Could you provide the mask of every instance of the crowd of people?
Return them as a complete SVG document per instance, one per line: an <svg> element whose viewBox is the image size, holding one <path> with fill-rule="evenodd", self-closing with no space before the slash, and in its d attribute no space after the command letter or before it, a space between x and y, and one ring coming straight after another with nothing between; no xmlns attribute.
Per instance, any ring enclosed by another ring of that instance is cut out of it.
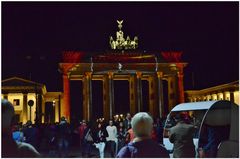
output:
<svg viewBox="0 0 240 159"><path fill-rule="evenodd" d="M132 122L132 115L129 113L127 113L125 118L117 119L113 117L113 120L105 121L104 119L95 121L96 122L83 120L77 124L70 124L63 116L59 123L55 123L49 124L50 123L40 124L37 125L28 120L26 124L16 123L13 126L13 122L9 125L8 136L11 131L12 139L17 143L26 143L32 146L36 152L47 152L49 157L70 157L69 151L71 147L78 147L83 157L91 157L95 154L91 154L94 147L98 149L99 153L99 157L104 158L106 151L112 157L116 157L121 148L133 141L135 137L131 122ZM163 127L164 121L157 117L156 122L152 123L153 127L150 134L151 138L159 144L163 144ZM6 100L2 100L2 105L8 105L10 112L11 110L12 104Z"/></svg>
<svg viewBox="0 0 240 159"><path fill-rule="evenodd" d="M195 147L193 141L193 139L196 134L199 122L192 123L192 121L198 121L194 118L189 118L188 114L177 114L174 118L172 117L165 119L158 118L154 120L147 112L139 112L133 116L129 113L127 113L125 118L115 118L105 121L104 118L99 118L96 122L83 120L77 124L71 124L62 116L59 123L45 124L36 125L29 121L25 124L14 124L12 120L14 116L14 109L11 103L6 100L2 100L2 157L42 157L39 152L47 152L46 157L71 157L69 151L71 147L77 147L77 151L81 152L81 157L98 157L102 158L106 157L106 152L111 157L130 158L134 157L155 158L169 158L170 152L166 150L163 143L164 125L166 119L167 121L165 127L168 131L169 141L174 144L173 151L173 157L180 158L192 158L196 157ZM200 142L201 149L199 149L199 154L203 157L209 156L216 157L216 147L214 150L212 145L218 145L221 141L219 136L219 141L216 134L215 128L208 128L205 134L204 142ZM94 148L98 149L99 157L92 153Z"/></svg>

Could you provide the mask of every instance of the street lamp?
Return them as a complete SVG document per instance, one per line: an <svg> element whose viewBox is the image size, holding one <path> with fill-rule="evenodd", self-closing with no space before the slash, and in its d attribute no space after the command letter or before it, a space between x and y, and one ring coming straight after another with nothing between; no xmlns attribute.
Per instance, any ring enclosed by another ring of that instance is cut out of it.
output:
<svg viewBox="0 0 240 159"><path fill-rule="evenodd" d="M32 114L31 109L34 104L34 101L33 100L29 100L28 103L29 108L30 106L30 121L32 121L31 118L31 112Z"/></svg>

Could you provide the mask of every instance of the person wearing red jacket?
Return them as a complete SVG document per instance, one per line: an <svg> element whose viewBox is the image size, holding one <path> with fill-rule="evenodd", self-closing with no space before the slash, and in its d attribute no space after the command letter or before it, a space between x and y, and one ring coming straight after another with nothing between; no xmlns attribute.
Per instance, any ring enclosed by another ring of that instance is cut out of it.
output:
<svg viewBox="0 0 240 159"><path fill-rule="evenodd" d="M83 135L86 128L87 128L86 121L84 120L82 120L82 122L78 128L78 132L80 140L80 149L82 146L84 135Z"/></svg>

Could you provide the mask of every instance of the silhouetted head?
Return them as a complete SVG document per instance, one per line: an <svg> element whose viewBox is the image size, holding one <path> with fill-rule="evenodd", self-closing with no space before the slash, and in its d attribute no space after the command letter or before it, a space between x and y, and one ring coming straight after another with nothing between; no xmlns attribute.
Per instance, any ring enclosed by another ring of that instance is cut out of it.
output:
<svg viewBox="0 0 240 159"><path fill-rule="evenodd" d="M175 118L174 118L177 123L180 122L184 122L185 120L185 118L184 114L180 113L178 114L176 114Z"/></svg>
<svg viewBox="0 0 240 159"><path fill-rule="evenodd" d="M26 124L27 127L32 126L32 124L31 120L28 120Z"/></svg>
<svg viewBox="0 0 240 159"><path fill-rule="evenodd" d="M67 120L66 119L63 115L60 120L63 121Z"/></svg>
<svg viewBox="0 0 240 159"><path fill-rule="evenodd" d="M113 120L109 120L109 125L112 126L113 126Z"/></svg>
<svg viewBox="0 0 240 159"><path fill-rule="evenodd" d="M83 119L82 121L82 125L86 126L86 120Z"/></svg>
<svg viewBox="0 0 240 159"><path fill-rule="evenodd" d="M2 99L2 131L5 132L10 130L12 120L14 116L14 110L13 106L8 100L4 99Z"/></svg>
<svg viewBox="0 0 240 159"><path fill-rule="evenodd" d="M127 113L126 118L130 120L131 118L131 114L129 113Z"/></svg>
<svg viewBox="0 0 240 159"><path fill-rule="evenodd" d="M119 125L119 127L123 127L124 126L123 122L120 122Z"/></svg>

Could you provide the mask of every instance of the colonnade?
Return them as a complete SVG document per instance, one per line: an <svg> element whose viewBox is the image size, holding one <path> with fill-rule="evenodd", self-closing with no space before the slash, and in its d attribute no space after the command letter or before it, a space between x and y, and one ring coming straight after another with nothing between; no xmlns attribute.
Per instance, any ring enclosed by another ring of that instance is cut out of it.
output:
<svg viewBox="0 0 240 159"><path fill-rule="evenodd" d="M163 89L163 72L156 72L148 75L147 79L149 84L149 102L148 109L150 114L155 117L158 116L162 117L165 112L164 108ZM128 79L129 83L130 107L130 113L134 114L143 110L142 85L142 81L143 73L139 71L139 72L128 74ZM103 114L104 118L108 120L112 118L115 112L114 99L114 90L114 86L115 72L109 72L105 74L102 74L103 88ZM168 104L169 110L177 104L184 101L183 82L182 74L180 79L178 75L172 75L165 78L168 82ZM81 79L83 83L83 119L90 120L92 119L92 86L92 82L94 75L90 72L85 72ZM61 116L65 116L69 121L70 117L70 80L67 74L63 74L63 108L61 112ZM146 77L143 79L146 80Z"/></svg>
<svg viewBox="0 0 240 159"><path fill-rule="evenodd" d="M189 102L208 101L215 100L228 100L232 102L236 102L234 103L239 104L239 91L235 90L237 91L231 90L233 91L221 91L213 93L209 93L202 95L192 96L188 97Z"/></svg>

